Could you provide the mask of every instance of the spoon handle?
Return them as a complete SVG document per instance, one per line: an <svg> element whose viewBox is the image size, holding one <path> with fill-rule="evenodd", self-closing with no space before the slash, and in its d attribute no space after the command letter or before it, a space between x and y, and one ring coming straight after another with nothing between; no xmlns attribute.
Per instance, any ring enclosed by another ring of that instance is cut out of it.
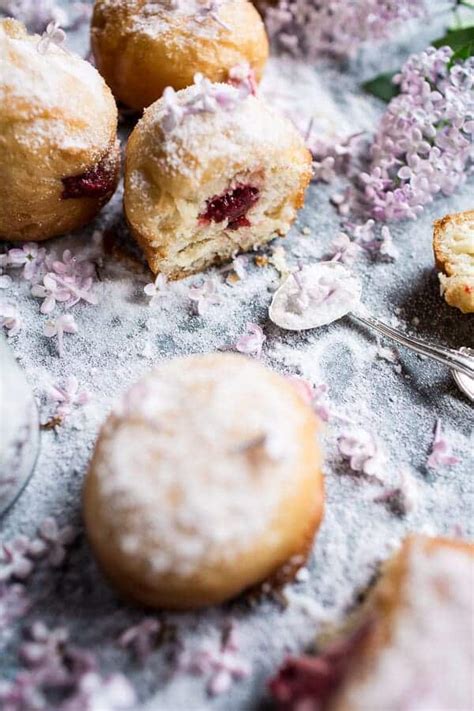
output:
<svg viewBox="0 0 474 711"><path fill-rule="evenodd" d="M417 338L411 337L392 327L369 315L363 315L356 313L351 313L351 316L358 322L370 327L406 347L422 355L433 359L451 368L461 372L472 378L474 377L474 358L449 348L429 344Z"/></svg>

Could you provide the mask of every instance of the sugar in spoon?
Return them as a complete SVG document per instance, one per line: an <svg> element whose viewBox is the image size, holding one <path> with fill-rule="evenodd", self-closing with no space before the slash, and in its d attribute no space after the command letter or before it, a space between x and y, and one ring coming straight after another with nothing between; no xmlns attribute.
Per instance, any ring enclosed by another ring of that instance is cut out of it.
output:
<svg viewBox="0 0 474 711"><path fill-rule="evenodd" d="M474 353L471 349L463 348L457 350L442 346L431 344L419 338L410 336L370 315L361 302L361 285L357 277L339 262L320 262L305 267L289 275L275 293L269 311L270 319L277 325L287 330L304 330L313 329L330 323L347 315L361 324L374 330L419 354L437 361L449 367L458 386L470 400L474 402Z"/></svg>

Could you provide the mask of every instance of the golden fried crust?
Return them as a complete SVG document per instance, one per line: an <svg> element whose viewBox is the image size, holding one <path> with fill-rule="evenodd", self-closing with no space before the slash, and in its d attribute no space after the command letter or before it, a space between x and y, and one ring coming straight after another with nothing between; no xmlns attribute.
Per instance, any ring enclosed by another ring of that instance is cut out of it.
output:
<svg viewBox="0 0 474 711"><path fill-rule="evenodd" d="M164 100L160 100L147 109L131 135L127 148L124 188L124 210L132 233L144 251L152 271L164 273L168 279L179 279L231 258L241 251L247 251L276 237L286 235L304 200L305 191L311 178L311 156L297 130L288 120L274 111L263 100L249 95L231 111L204 112L186 115L175 129L168 133L163 129L166 112ZM226 220L217 222L202 220L210 201L242 185L259 190L257 201L245 215L249 222L235 230ZM177 93L176 101L184 105L194 97L199 88L194 86Z"/></svg>
<svg viewBox="0 0 474 711"><path fill-rule="evenodd" d="M150 4L142 0L97 0L94 9L91 32L91 42L97 67L118 99L130 108L140 110L150 105L160 97L168 85L178 90L191 85L195 74L200 72L214 82L227 81L229 69L239 64L248 63L255 73L256 79L260 80L268 55L268 42L262 20L253 5L246 0L228 0L218 8L218 21L209 16L198 22L195 18L199 3L194 0L185 0L186 12L166 8L165 3L156 3L150 13Z"/></svg>
<svg viewBox="0 0 474 711"><path fill-rule="evenodd" d="M110 198L118 182L120 157L117 139L117 112L113 96L96 70L87 62L52 45L43 54L37 50L40 37L28 35L22 24L11 20L0 20L0 239L24 241L46 239L78 228L89 222ZM73 197L66 198L64 179L93 174L100 173L101 187L94 194L78 195L76 186Z"/></svg>
<svg viewBox="0 0 474 711"><path fill-rule="evenodd" d="M182 610L220 603L266 580L276 583L291 578L305 561L323 514L324 494L320 452L316 440L317 422L311 409L285 379L254 362L232 354L215 354L171 361L144 382L148 393L163 376L170 388L179 380L190 397L187 408L200 407L200 422L190 427L193 417L171 402L171 411L162 408L163 422L158 416L153 422L154 431L163 426L167 429L167 443L160 456L173 458L174 485L172 498L166 502L167 463L156 454L152 459L154 472L139 506L130 499L131 485L122 479L119 488L121 499L114 498L114 482L118 481L110 456L120 437L124 444L124 426L135 437L137 446L146 449L149 445L145 423L136 411L128 409L125 423L122 414L112 414L99 437L84 488L84 515L90 543L105 574L124 596L145 605ZM269 463L259 445L239 455L239 443L252 435L249 420L265 422L270 402L274 411L284 407L289 425L280 423L278 412L273 423L285 439L280 460ZM193 526L193 546L200 550L188 568L183 568L186 549L178 520ZM224 412L216 418L220 405L215 399L216 391L225 399L228 394L226 378L232 378L231 390L235 395ZM149 474L140 470L129 470L128 475L140 488ZM192 513L202 508L213 521L211 534L206 533L206 522ZM124 550L123 538L137 540L138 547L132 556ZM242 492L249 495L250 510L237 512ZM167 559L161 571L149 564L161 554ZM211 445L205 443L206 419L213 429ZM161 534L152 531L155 516L161 516ZM222 489L218 478L227 475L230 467L234 473ZM252 392L257 394L252 416L246 409L252 399ZM219 529L221 517L224 537L221 543ZM240 530L245 538L244 544L239 536L231 537ZM168 536L168 524L176 536ZM194 489L202 477L202 488ZM180 494L183 483L188 489ZM121 453L126 459L126 446Z"/></svg>
<svg viewBox="0 0 474 711"><path fill-rule="evenodd" d="M474 313L474 210L454 214L450 214L434 222L433 245L436 266L440 272L439 277L441 285L441 291L448 304L459 309L464 313Z"/></svg>
<svg viewBox="0 0 474 711"><path fill-rule="evenodd" d="M380 577L361 609L355 616L355 625L368 622L367 631L357 650L357 656L351 660L349 671L338 692L328 705L326 711L363 711L364 701L358 699L362 689L369 688L377 672L376 662L384 652L395 644L395 632L406 607L410 605L412 599L426 595L424 589L415 589L407 583L416 555L419 559L421 565L430 567L430 557L442 551L464 554L470 560L474 559L474 544L447 538L412 535L406 539L398 553L383 566ZM391 689L387 688L385 701L387 709L394 709ZM440 576L439 583L442 595L444 582ZM460 583L469 587L470 582L467 578ZM436 626L439 622L434 618L430 624ZM424 626L429 627L430 621L427 617ZM431 610L425 610L425 615L429 616ZM466 619L466 625L472 624L470 620ZM379 707L384 705L379 698ZM435 675L440 670L432 670Z"/></svg>

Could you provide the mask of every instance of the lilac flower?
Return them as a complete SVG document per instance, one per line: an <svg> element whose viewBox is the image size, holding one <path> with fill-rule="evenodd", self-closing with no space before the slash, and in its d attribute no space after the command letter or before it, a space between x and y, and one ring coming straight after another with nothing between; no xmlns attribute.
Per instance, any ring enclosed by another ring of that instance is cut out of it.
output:
<svg viewBox="0 0 474 711"><path fill-rule="evenodd" d="M352 264L359 255L361 254L362 250L361 246L356 242L351 240L347 234L340 232L332 242L330 247L331 251L330 257L332 261L339 261L346 264Z"/></svg>
<svg viewBox="0 0 474 711"><path fill-rule="evenodd" d="M395 245L394 245L392 236L390 231L388 227L384 225L381 230L381 239L379 245L379 252L380 258L384 260L393 261L397 259L399 255L399 251Z"/></svg>
<svg viewBox="0 0 474 711"><path fill-rule="evenodd" d="M0 632L8 626L12 622L19 617L23 616L28 610L30 606L30 602L26 595L25 586L18 584L12 584L6 585L0 582Z"/></svg>
<svg viewBox="0 0 474 711"><path fill-rule="evenodd" d="M382 503L389 507L393 513L404 516L416 510L419 503L419 490L415 480L410 472L405 469L401 469L399 476L399 486L389 489L374 498L374 502L378 503Z"/></svg>
<svg viewBox="0 0 474 711"><path fill-rule="evenodd" d="M256 95L257 91L257 84L254 71L251 67L248 62L243 62L231 68L228 73L228 79L229 83L238 88L243 88L246 95L253 94L251 95Z"/></svg>
<svg viewBox="0 0 474 711"><path fill-rule="evenodd" d="M38 529L38 534L43 543L47 553L47 560L52 567L57 567L61 566L65 559L66 555L66 547L70 546L77 538L77 531L71 526L67 525L60 529L56 520L52 517L47 517L40 525Z"/></svg>
<svg viewBox="0 0 474 711"><path fill-rule="evenodd" d="M244 354L254 356L260 359L262 352L262 348L266 338L261 327L254 323L247 323L246 332L236 341L235 346L236 350Z"/></svg>
<svg viewBox="0 0 474 711"><path fill-rule="evenodd" d="M20 248L16 248L10 249L8 253L9 265L15 268L19 268L23 267L22 275L25 280L30 281L35 281L43 269L46 258L46 249L39 247L37 243L27 243Z"/></svg>
<svg viewBox="0 0 474 711"><path fill-rule="evenodd" d="M41 54L46 54L52 44L64 49L63 45L66 39L66 33L59 27L59 23L54 20L48 24L37 45L37 51Z"/></svg>
<svg viewBox="0 0 474 711"><path fill-rule="evenodd" d="M405 21L425 15L425 2L421 0L359 0L355 1L343 0L281 0L277 5L267 7L265 20L268 33L273 43L277 48L312 59L324 55L339 57L353 56L363 42L385 39L389 36Z"/></svg>
<svg viewBox="0 0 474 711"><path fill-rule="evenodd" d="M336 175L335 168L335 160L333 156L327 156L320 161L314 160L312 164L313 174L313 180L320 181L327 183L331 182L335 179Z"/></svg>
<svg viewBox="0 0 474 711"><path fill-rule="evenodd" d="M142 620L139 624L127 628L121 635L118 641L119 646L123 648L131 648L138 659L143 663L151 653L156 643L158 634L161 629L161 622L153 618L149 617Z"/></svg>
<svg viewBox="0 0 474 711"><path fill-rule="evenodd" d="M189 297L192 301L193 311L195 314L201 316L208 310L209 306L219 304L221 300L218 290L218 283L214 277L208 277L199 285L192 285L189 290Z"/></svg>
<svg viewBox="0 0 474 711"><path fill-rule="evenodd" d="M472 91L474 83L474 57L450 65L453 53L449 47L431 48L410 57L394 80L400 87L400 94L391 100L382 118L370 149L371 161L368 171L361 174L363 201L374 218L381 221L416 218L437 193L451 195L465 180L474 155L471 133L474 114Z"/></svg>
<svg viewBox="0 0 474 711"><path fill-rule="evenodd" d="M386 459L385 455L376 443L372 435L361 429L353 429L342 433L338 440L338 445L339 451L349 462L349 466L354 472L378 479L383 481L384 475L383 471L386 463Z"/></svg>
<svg viewBox="0 0 474 711"><path fill-rule="evenodd" d="M431 452L427 460L427 466L434 469L438 469L442 467L450 467L458 464L461 460L456 456L452 454L452 449L451 445L442 432L442 427L441 420L437 419L434 432L434 437Z"/></svg>
<svg viewBox="0 0 474 711"><path fill-rule="evenodd" d="M161 297L165 295L168 289L168 282L167 278L164 274L160 273L155 278L154 282L147 284L144 288L144 293L151 298L150 304L154 299L156 297Z"/></svg>
<svg viewBox="0 0 474 711"><path fill-rule="evenodd" d="M31 668L39 667L45 663L57 665L61 664L62 651L65 644L68 639L68 632L64 627L60 627L50 630L42 621L37 621L30 627L29 634L30 639L21 646L20 651L20 656L27 666Z"/></svg>
<svg viewBox="0 0 474 711"><path fill-rule="evenodd" d="M78 327L72 315L70 314L64 314L54 320L50 320L45 323L43 331L45 336L49 338L57 337L58 341L58 352L60 357L62 357L64 352L63 337L65 333L74 334L78 332Z"/></svg>
<svg viewBox="0 0 474 711"><path fill-rule="evenodd" d="M162 127L165 133L170 133L180 124L185 114L185 109L179 102L175 90L170 86L165 88L161 99L165 109L165 114L162 120Z"/></svg>
<svg viewBox="0 0 474 711"><path fill-rule="evenodd" d="M15 305L5 304L0 304L0 326L6 329L8 333L8 337L16 336L20 331L22 327L22 320Z"/></svg>
<svg viewBox="0 0 474 711"><path fill-rule="evenodd" d="M286 378L296 389L300 395L307 403L311 405L316 413L324 423L330 420L331 414L331 407L328 401L327 396L329 390L327 384L321 383L315 386L309 381L297 376L286 376Z"/></svg>
<svg viewBox="0 0 474 711"><path fill-rule="evenodd" d="M222 27L227 30L231 29L228 24L221 20L219 13L220 7L224 4L222 0L205 0L205 2L199 4L197 11L194 18L198 23L204 23L209 17Z"/></svg>
<svg viewBox="0 0 474 711"><path fill-rule="evenodd" d="M13 578L20 580L24 580L29 577L33 570L33 562L28 558L30 543L29 539L25 536L19 536L15 539L7 543L0 544L0 583L7 581Z"/></svg>
<svg viewBox="0 0 474 711"><path fill-rule="evenodd" d="M90 393L87 391L79 391L79 382L75 376L70 376L66 381L64 387L58 384L51 386L49 393L50 398L57 402L58 404L55 414L64 420L67 416L71 414L72 410L75 405L81 406L90 401Z"/></svg>
<svg viewBox="0 0 474 711"><path fill-rule="evenodd" d="M75 280L80 279L86 279L91 277L94 275L95 269L94 264L86 259L77 257L69 250L65 250L62 255L62 260L54 260L52 263L52 270L58 275L64 278L70 278Z"/></svg>
<svg viewBox="0 0 474 711"><path fill-rule="evenodd" d="M209 676L207 691L209 695L214 696L227 692L235 681L241 680L249 675L251 671L250 665L239 653L239 647L236 637L235 626L232 624L224 636L221 644L217 647L211 642L206 643L196 650L182 653L178 663L180 669L194 675Z"/></svg>
<svg viewBox="0 0 474 711"><path fill-rule="evenodd" d="M61 711L126 711L133 708L136 703L136 695L126 677L119 673L115 673L104 679L98 674L94 672L88 672L80 678L76 693L61 706Z"/></svg>
<svg viewBox="0 0 474 711"><path fill-rule="evenodd" d="M71 298L71 294L68 288L59 285L55 279L53 274L49 273L43 277L43 284L34 284L31 289L31 294L38 298L42 298L43 302L40 308L41 313L46 314L50 314L55 308L57 302L66 302Z"/></svg>

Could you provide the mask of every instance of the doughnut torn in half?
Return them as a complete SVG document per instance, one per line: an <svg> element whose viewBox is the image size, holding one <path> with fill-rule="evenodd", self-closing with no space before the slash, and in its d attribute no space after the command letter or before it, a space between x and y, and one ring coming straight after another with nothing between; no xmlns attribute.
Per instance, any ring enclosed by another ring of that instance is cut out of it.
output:
<svg viewBox="0 0 474 711"><path fill-rule="evenodd" d="M474 210L459 213L447 215L434 223L433 247L437 266L440 271L439 276L441 287L441 292L448 304L459 309L464 313L474 313Z"/></svg>
<svg viewBox="0 0 474 711"><path fill-rule="evenodd" d="M160 272L170 279L178 279L203 270L211 264L232 258L237 252L249 250L287 232L304 200L304 194L311 177L311 156L301 136L291 122L274 111L243 84L238 87L222 84L213 84L198 76L196 84L176 93L169 87L161 99L147 109L132 134L127 148L124 203L126 216L133 234L143 249L153 272Z"/></svg>
<svg viewBox="0 0 474 711"><path fill-rule="evenodd" d="M385 565L380 578L361 609L354 617L352 631L331 645L319 656L290 659L270 683L270 689L285 711L296 711L303 708L326 711L464 711L471 709L474 697L474 678L472 673L474 662L474 545L460 541L414 535L406 540L397 554Z"/></svg>

